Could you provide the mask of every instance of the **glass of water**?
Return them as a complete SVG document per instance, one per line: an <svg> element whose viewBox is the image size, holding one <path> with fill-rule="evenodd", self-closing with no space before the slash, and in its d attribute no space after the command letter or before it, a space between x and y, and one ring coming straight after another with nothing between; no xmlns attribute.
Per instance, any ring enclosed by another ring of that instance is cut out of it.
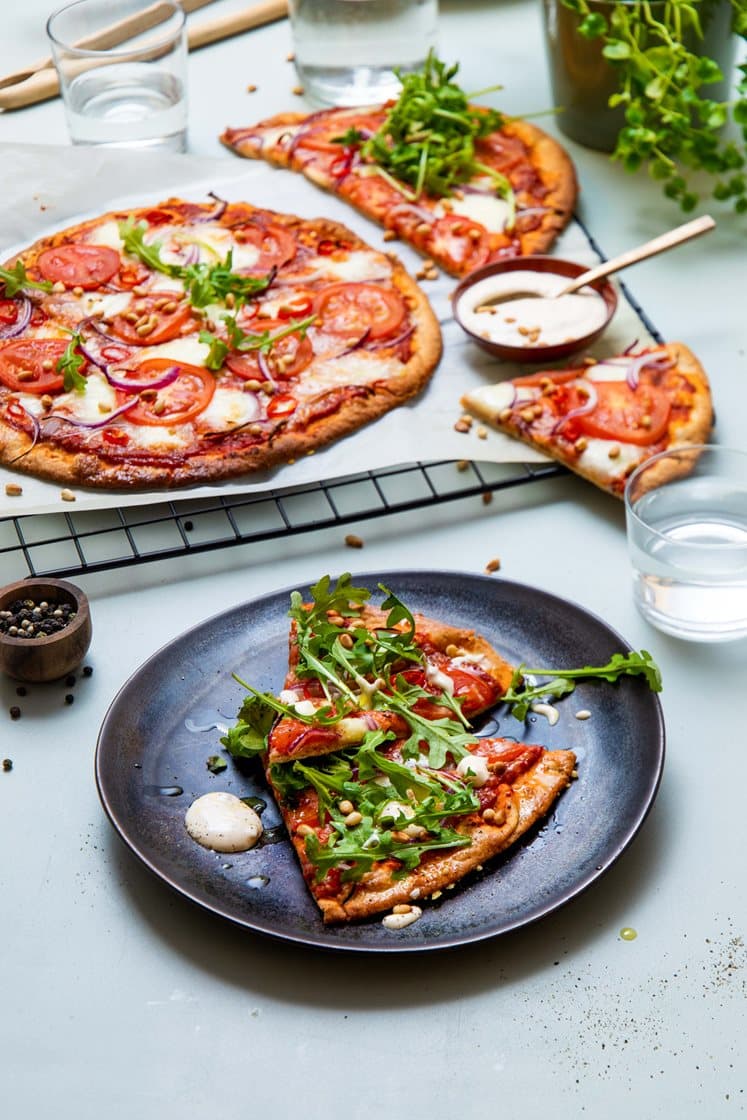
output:
<svg viewBox="0 0 747 1120"><path fill-rule="evenodd" d="M296 68L305 91L311 100L323 105L358 106L378 104L398 95L400 85L393 68L407 71L419 68L436 41L438 0L289 0Z"/></svg>
<svg viewBox="0 0 747 1120"><path fill-rule="evenodd" d="M70 136L73 143L156 150L184 151L186 140L187 114L187 51L185 15L179 4L171 0L78 0L50 16L47 29L60 82Z"/></svg>
<svg viewBox="0 0 747 1120"><path fill-rule="evenodd" d="M626 486L625 499L628 544L633 570L634 599L643 616L663 631L681 638L710 642L737 639L747 636L747 452L705 445L661 453L647 460L632 474Z"/></svg>

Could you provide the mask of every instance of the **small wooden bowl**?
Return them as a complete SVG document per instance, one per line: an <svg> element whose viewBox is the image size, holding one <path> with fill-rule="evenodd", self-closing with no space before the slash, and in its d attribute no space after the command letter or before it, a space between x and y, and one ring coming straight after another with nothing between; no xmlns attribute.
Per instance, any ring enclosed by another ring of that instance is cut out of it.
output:
<svg viewBox="0 0 747 1120"><path fill-rule="evenodd" d="M473 285L489 277L519 270L556 274L573 279L588 270L590 266L548 256L537 255L509 258L483 266L462 279L452 294L452 304L455 318L466 334L485 350L501 360L523 364L548 362L564 358L589 345L606 329L615 313L618 301L616 289L606 278L589 284L603 297L607 313L604 322L592 331L568 341L544 346L538 345L514 346L500 343L484 338L467 327L460 319L457 308L460 297Z"/></svg>
<svg viewBox="0 0 747 1120"><path fill-rule="evenodd" d="M7 610L12 603L20 599L31 598L36 603L44 601L70 605L75 608L76 615L65 628L53 634L39 638L23 639L0 633L0 670L18 680L33 683L52 681L65 676L78 666L85 656L91 642L92 628L88 598L82 590L69 582L47 578L31 578L6 585L0 592L0 610Z"/></svg>

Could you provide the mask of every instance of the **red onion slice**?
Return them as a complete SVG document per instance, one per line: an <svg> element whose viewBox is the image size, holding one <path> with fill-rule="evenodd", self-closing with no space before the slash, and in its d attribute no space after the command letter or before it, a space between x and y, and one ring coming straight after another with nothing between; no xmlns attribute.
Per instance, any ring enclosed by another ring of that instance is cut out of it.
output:
<svg viewBox="0 0 747 1120"><path fill-rule="evenodd" d="M181 367L177 364L166 369L157 377L142 381L120 378L108 368L102 369L107 380L112 386L125 392L136 393L146 389L158 390L167 386L178 378ZM128 371L123 369L118 372L124 373Z"/></svg>
<svg viewBox="0 0 747 1120"><path fill-rule="evenodd" d="M591 412L595 409L598 403L598 394L592 382L583 383L589 394L585 403L571 410L557 421L551 429L551 435L557 434L560 430L568 421Z"/></svg>
<svg viewBox="0 0 747 1120"><path fill-rule="evenodd" d="M23 294L15 300L19 305L19 309L17 317L15 321L0 328L0 339L7 339L15 337L21 333L28 325L30 321L32 309L32 305L28 297Z"/></svg>
<svg viewBox="0 0 747 1120"><path fill-rule="evenodd" d="M641 370L651 365L658 371L662 371L672 367L675 363L666 351L655 351L636 356L627 368L626 380L631 390L635 390L638 385Z"/></svg>
<svg viewBox="0 0 747 1120"><path fill-rule="evenodd" d="M389 212L387 224L395 223L398 215L412 214L417 217L421 222L425 222L430 225L434 224L439 219L433 212L415 204L406 202L396 206Z"/></svg>
<svg viewBox="0 0 747 1120"><path fill-rule="evenodd" d="M408 338L415 331L415 324L412 324L393 339L381 338L366 343L366 350L376 350L389 347L395 347Z"/></svg>
<svg viewBox="0 0 747 1120"><path fill-rule="evenodd" d="M277 384L270 369L266 354L261 348L256 351L257 355L257 360L259 369L266 381L276 388Z"/></svg>
<svg viewBox="0 0 747 1120"><path fill-rule="evenodd" d="M99 420L93 421L85 420L59 413L49 413L44 419L55 419L69 423L74 426L92 430L99 429L108 426L115 419L133 408L138 402L136 398L126 402Z"/></svg>
<svg viewBox="0 0 747 1120"><path fill-rule="evenodd" d="M214 199L216 204L212 211L194 220L200 223L219 220L225 212L228 206L228 202L218 196L212 191L208 191L208 196Z"/></svg>
<svg viewBox="0 0 747 1120"><path fill-rule="evenodd" d="M98 320L94 317L90 317L81 321L80 328L89 327L102 337L106 341L114 345L121 346L125 345L118 339L105 331Z"/></svg>

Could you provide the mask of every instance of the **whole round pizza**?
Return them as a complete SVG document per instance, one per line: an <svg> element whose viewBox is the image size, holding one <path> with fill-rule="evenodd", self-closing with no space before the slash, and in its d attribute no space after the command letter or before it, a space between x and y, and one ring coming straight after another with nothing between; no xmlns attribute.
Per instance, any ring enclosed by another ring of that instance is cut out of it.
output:
<svg viewBox="0 0 747 1120"><path fill-rule="evenodd" d="M362 426L419 392L432 374L441 353L440 328L423 293L396 259L371 248L346 227L324 219L309 220L259 209L247 203L197 203L171 199L154 207L108 213L40 240L0 268L0 462L27 473L68 484L118 488L166 487L231 478L295 460Z"/></svg>

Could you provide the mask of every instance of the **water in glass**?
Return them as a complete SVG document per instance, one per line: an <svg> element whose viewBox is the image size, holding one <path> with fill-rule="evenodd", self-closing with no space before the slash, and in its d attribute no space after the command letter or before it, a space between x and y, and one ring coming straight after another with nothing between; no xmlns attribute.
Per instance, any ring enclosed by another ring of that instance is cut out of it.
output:
<svg viewBox="0 0 747 1120"><path fill-rule="evenodd" d="M636 603L644 616L661 629L676 636L706 641L720 641L747 636L747 491L724 479L707 479L692 477L644 495L634 506L638 522L629 521L628 534Z"/></svg>
<svg viewBox="0 0 747 1120"><path fill-rule="evenodd" d="M184 151L187 121L186 92L180 78L150 64L125 63L90 70L81 74L70 83L67 100L68 123L73 142L177 151Z"/></svg>
<svg viewBox="0 0 747 1120"><path fill-rule="evenodd" d="M437 0L289 0L297 71L307 94L312 100L330 105L369 105L379 103L397 95L400 87L392 68L397 67L405 71L421 66L430 48L435 45L438 8Z"/></svg>

